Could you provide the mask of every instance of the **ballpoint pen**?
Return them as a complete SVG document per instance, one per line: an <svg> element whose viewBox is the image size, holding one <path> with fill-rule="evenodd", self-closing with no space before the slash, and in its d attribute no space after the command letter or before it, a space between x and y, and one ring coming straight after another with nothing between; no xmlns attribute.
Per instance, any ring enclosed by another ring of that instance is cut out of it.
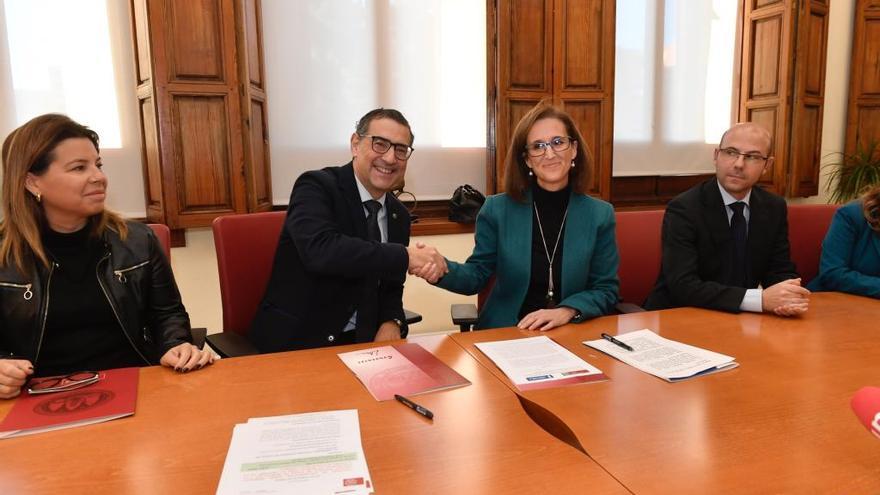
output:
<svg viewBox="0 0 880 495"><path fill-rule="evenodd" d="M633 351L633 348L627 344L606 333L601 333L601 337L606 340L628 351Z"/></svg>
<svg viewBox="0 0 880 495"><path fill-rule="evenodd" d="M433 420L433 413L429 410L424 407L413 402L405 397L401 395L395 394L395 399L405 405L419 414L429 419Z"/></svg>

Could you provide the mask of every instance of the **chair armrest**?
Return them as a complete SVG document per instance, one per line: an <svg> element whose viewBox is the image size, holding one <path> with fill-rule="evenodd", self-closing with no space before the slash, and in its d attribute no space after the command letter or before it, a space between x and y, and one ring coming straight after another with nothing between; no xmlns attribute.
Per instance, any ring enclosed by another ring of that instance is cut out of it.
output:
<svg viewBox="0 0 880 495"><path fill-rule="evenodd" d="M641 312L645 312L646 310L640 306L636 305L636 304L624 302L620 302L615 305L615 308L619 313L624 314Z"/></svg>
<svg viewBox="0 0 880 495"><path fill-rule="evenodd" d="M422 315L418 313L413 312L404 308L405 321L407 325L411 325L422 321Z"/></svg>
<svg viewBox="0 0 880 495"><path fill-rule="evenodd" d="M475 304L452 304L450 308L451 317L454 324L458 325L461 331L464 332L472 330L478 320L478 312Z"/></svg>
<svg viewBox="0 0 880 495"><path fill-rule="evenodd" d="M206 337L208 345L218 353L222 358L235 357L259 354L258 350L254 347L248 339L240 335L233 332L221 332L223 333L211 334Z"/></svg>
<svg viewBox="0 0 880 495"><path fill-rule="evenodd" d="M193 344L200 349L203 349L206 340L207 330L206 328L191 328L191 335Z"/></svg>

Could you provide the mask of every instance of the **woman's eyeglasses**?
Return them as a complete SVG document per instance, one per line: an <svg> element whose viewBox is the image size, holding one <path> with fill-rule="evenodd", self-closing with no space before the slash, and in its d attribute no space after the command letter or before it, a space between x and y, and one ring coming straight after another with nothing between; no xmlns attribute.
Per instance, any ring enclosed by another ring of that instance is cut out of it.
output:
<svg viewBox="0 0 880 495"><path fill-rule="evenodd" d="M28 383L28 392L31 394L43 394L73 390L95 383L100 380L100 373L92 371L82 371L65 375L35 378L31 379Z"/></svg>
<svg viewBox="0 0 880 495"><path fill-rule="evenodd" d="M534 157L544 156L548 148L553 150L555 152L561 152L569 149L574 141L572 138L565 136L558 136L553 138L548 142L538 141L528 144L525 149L529 156Z"/></svg>

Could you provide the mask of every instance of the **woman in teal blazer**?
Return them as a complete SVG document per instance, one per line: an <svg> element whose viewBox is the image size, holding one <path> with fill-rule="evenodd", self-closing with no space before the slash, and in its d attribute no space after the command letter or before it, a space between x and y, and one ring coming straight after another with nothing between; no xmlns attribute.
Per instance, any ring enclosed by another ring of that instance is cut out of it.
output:
<svg viewBox="0 0 880 495"><path fill-rule="evenodd" d="M542 102L524 116L517 125L505 163L505 193L489 197L477 217L474 251L465 263L447 262L449 272L437 282L438 286L460 294L475 294L482 291L494 274L495 283L479 317L477 329L513 326L536 330L547 330L569 322L576 322L610 313L618 300L619 284L617 273L619 260L615 239L615 222L612 205L586 195L591 175L589 152L583 145L584 140L569 115L557 107Z"/></svg>
<svg viewBox="0 0 880 495"><path fill-rule="evenodd" d="M819 274L807 287L814 291L838 291L873 297L880 298L880 186L876 186L859 200L851 202L843 206L836 212L822 245Z"/></svg>

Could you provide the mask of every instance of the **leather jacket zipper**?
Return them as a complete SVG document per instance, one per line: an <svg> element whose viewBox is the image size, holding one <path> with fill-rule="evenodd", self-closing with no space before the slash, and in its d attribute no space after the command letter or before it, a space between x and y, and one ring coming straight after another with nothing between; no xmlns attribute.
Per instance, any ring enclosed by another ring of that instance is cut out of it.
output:
<svg viewBox="0 0 880 495"><path fill-rule="evenodd" d="M138 347L134 343L131 337L125 329L125 326L109 293L100 274L100 270L101 264L108 260L110 254L108 251L98 262L96 266L96 274L98 282L120 326L121 330L138 355L144 360L147 365L151 364L149 360L145 357ZM124 283L124 272L146 264L150 261L147 261L134 267L122 270L114 270L114 272L121 283Z"/></svg>
<svg viewBox="0 0 880 495"><path fill-rule="evenodd" d="M4 287L17 288L25 289L23 296L24 300L29 300L33 297L33 293L31 289L33 284L20 284L4 282L0 282L0 287Z"/></svg>
<svg viewBox="0 0 880 495"><path fill-rule="evenodd" d="M55 267L58 265L54 262L50 264L45 290L45 303L41 322L39 338L37 347L33 363L37 363L38 362L46 325L50 299L50 290L52 277Z"/></svg>
<svg viewBox="0 0 880 495"><path fill-rule="evenodd" d="M143 267L151 262L148 260L133 266L124 269L114 270L114 273L120 283L126 283L127 279L125 275L127 272Z"/></svg>

